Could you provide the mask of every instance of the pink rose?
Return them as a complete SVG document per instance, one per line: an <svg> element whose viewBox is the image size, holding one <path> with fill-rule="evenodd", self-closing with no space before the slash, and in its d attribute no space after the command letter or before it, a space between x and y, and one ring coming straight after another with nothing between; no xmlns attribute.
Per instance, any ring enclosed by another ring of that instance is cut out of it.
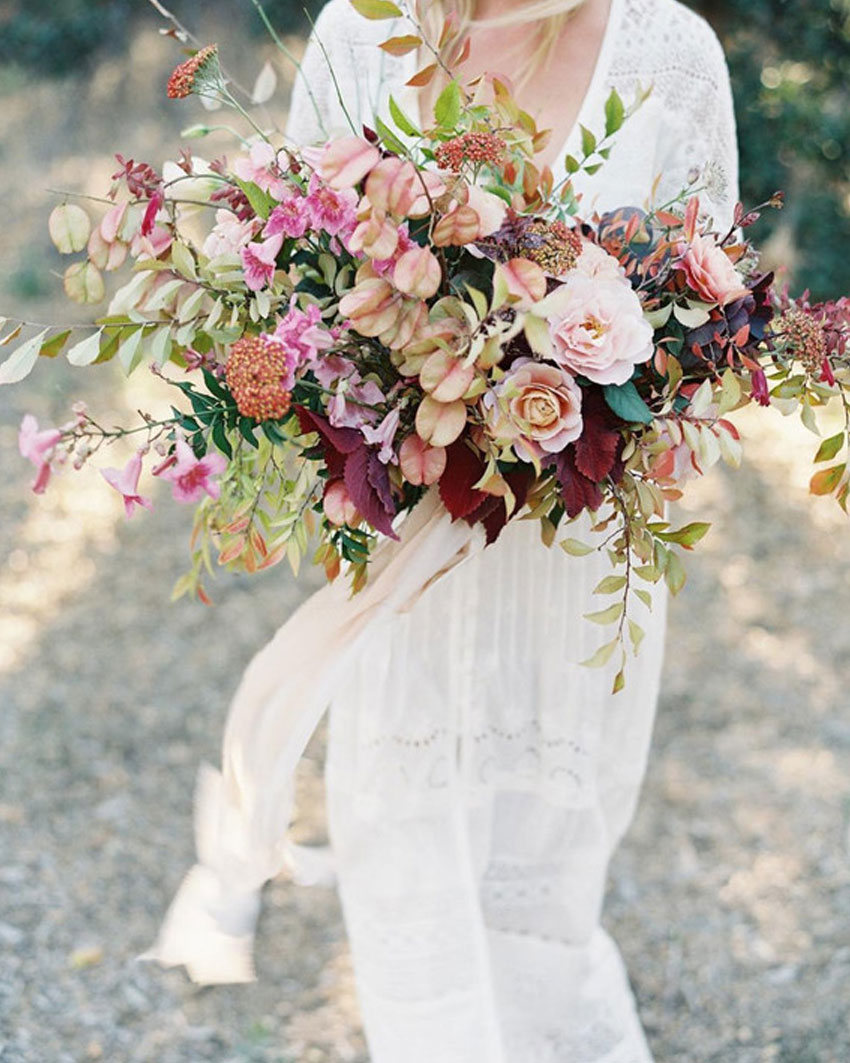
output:
<svg viewBox="0 0 850 1063"><path fill-rule="evenodd" d="M582 240L582 249L575 267L578 272L590 278L616 280L625 278L625 272L617 259L601 247L588 240Z"/></svg>
<svg viewBox="0 0 850 1063"><path fill-rule="evenodd" d="M583 424L581 412L581 389L572 376L563 369L524 358L516 360L497 387L482 398L489 433L497 440L512 444L519 458L525 460L558 452L581 435Z"/></svg>
<svg viewBox="0 0 850 1063"><path fill-rule="evenodd" d="M553 348L552 358L562 366L598 384L623 384L631 378L635 365L648 361L653 355L653 330L644 317L640 300L625 278L615 278L602 273L592 278L580 272L573 272L557 291L548 297L551 307L549 325Z"/></svg>
<svg viewBox="0 0 850 1063"><path fill-rule="evenodd" d="M690 244L679 244L679 252L682 256L681 266L685 273L688 284L702 301L724 306L749 294L749 289L744 286L733 264L722 248L710 237L695 234Z"/></svg>

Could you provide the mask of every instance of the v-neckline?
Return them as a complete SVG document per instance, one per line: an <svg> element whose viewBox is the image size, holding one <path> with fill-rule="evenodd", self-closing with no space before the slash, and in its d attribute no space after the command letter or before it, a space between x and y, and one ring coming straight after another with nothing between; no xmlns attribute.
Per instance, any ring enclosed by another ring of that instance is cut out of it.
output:
<svg viewBox="0 0 850 1063"><path fill-rule="evenodd" d="M564 161L567 154L578 149L580 141L580 126L589 124L597 107L609 73L614 45L620 25L624 0L611 0L606 25L589 83L573 124L550 166L557 178L563 175ZM399 95L399 101L420 129L423 124L421 105L421 92L406 85ZM419 66L417 50L405 56L404 71L405 82L415 74Z"/></svg>

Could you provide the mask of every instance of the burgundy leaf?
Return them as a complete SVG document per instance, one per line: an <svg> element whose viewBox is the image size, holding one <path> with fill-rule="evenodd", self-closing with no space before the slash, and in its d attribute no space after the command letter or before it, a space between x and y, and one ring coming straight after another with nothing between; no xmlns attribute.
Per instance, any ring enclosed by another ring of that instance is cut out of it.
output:
<svg viewBox="0 0 850 1063"><path fill-rule="evenodd" d="M485 529L487 545L496 541L509 519L503 498L490 495L465 518L470 525L481 523ZM516 501L511 517L522 509L534 477L533 470L529 468L521 468L506 474L505 478L514 494Z"/></svg>
<svg viewBox="0 0 850 1063"><path fill-rule="evenodd" d="M346 456L327 444L322 447L325 465L328 471L329 477L333 480L342 479L344 475Z"/></svg>
<svg viewBox="0 0 850 1063"><path fill-rule="evenodd" d="M391 490L388 468L380 459L376 448L369 448L369 460L367 466L367 476L370 486L374 489L386 511L391 514L395 515L396 509Z"/></svg>
<svg viewBox="0 0 850 1063"><path fill-rule="evenodd" d="M580 473L597 484L608 476L614 466L622 439L620 432L616 430L617 419L608 406L601 391L596 389L585 389L582 407L583 427L581 436L575 443L575 464Z"/></svg>
<svg viewBox="0 0 850 1063"><path fill-rule="evenodd" d="M298 406L297 413L302 432L318 431L325 443L341 454L346 455L351 453L363 444L363 438L360 432L354 428L334 428L327 419L305 407Z"/></svg>
<svg viewBox="0 0 850 1063"><path fill-rule="evenodd" d="M480 455L471 449L461 437L447 448L447 462L445 471L439 481L439 491L441 499L454 520L465 518L487 499L486 493L472 486L481 479L485 471L485 465Z"/></svg>
<svg viewBox="0 0 850 1063"><path fill-rule="evenodd" d="M585 509L596 510L602 503L603 495L597 483L583 475L576 466L574 445L570 444L562 451L555 456L554 465L558 481L561 487L561 494L568 517L573 518Z"/></svg>
<svg viewBox="0 0 850 1063"><path fill-rule="evenodd" d="M493 495L486 495L484 500L470 513L463 517L470 526L481 523L485 530L487 544L492 543L497 538L499 533L506 522L506 512L503 499Z"/></svg>
<svg viewBox="0 0 850 1063"><path fill-rule="evenodd" d="M344 479L350 496L361 515L378 531L394 539L399 539L393 530L391 520L395 510L385 505L380 493L370 481L369 472L371 452L369 447L361 443L360 447L348 454L345 462Z"/></svg>

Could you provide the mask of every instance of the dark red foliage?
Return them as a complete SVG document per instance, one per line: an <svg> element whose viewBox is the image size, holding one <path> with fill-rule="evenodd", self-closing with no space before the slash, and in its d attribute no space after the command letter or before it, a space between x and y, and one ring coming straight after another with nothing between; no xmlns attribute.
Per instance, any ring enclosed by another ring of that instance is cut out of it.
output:
<svg viewBox="0 0 850 1063"><path fill-rule="evenodd" d="M254 212L247 198L241 189L228 184L214 190L210 196L210 202L222 205L231 210L240 221L247 221L254 217Z"/></svg>
<svg viewBox="0 0 850 1063"><path fill-rule="evenodd" d="M121 168L112 175L112 181L124 180L131 195L139 199L149 199L161 187L162 177L147 163L136 163L133 159L125 160L121 154L116 154L116 158Z"/></svg>
<svg viewBox="0 0 850 1063"><path fill-rule="evenodd" d="M161 192L157 190L151 198L145 211L140 228L140 232L142 236L148 236L154 229L157 214L163 203L163 196Z"/></svg>
<svg viewBox="0 0 850 1063"><path fill-rule="evenodd" d="M350 496L361 515L378 531L394 539L399 539L392 527L392 518L396 512L390 492L386 467L379 461L376 450L363 444L356 449L350 452L345 459L344 480ZM376 464L381 467L380 471L376 468Z"/></svg>
<svg viewBox="0 0 850 1063"><path fill-rule="evenodd" d="M363 436L356 428L335 428L325 417L302 406L298 406L296 410L302 432L306 433L316 431L321 435L323 446L329 446L342 454L348 455L363 444Z"/></svg>
<svg viewBox="0 0 850 1063"><path fill-rule="evenodd" d="M378 449L374 447L369 447L369 459L367 465L367 479L387 512L395 515L396 507L393 499L387 464L381 461L378 455Z"/></svg>
<svg viewBox="0 0 850 1063"><path fill-rule="evenodd" d="M602 492L598 484L581 473L576 464L574 444L570 444L554 457L553 467L561 489L561 495L568 518L575 517L585 509L596 510L601 505L603 498Z"/></svg>
<svg viewBox="0 0 850 1063"><path fill-rule="evenodd" d="M331 480L340 478L344 475L346 456L364 444L362 435L354 428L334 428L325 417L299 405L296 410L302 433L318 432L324 460Z"/></svg>
<svg viewBox="0 0 850 1063"><path fill-rule="evenodd" d="M482 478L486 467L481 457L467 445L461 437L447 448L447 462L445 471L439 482L439 494L446 508L454 520L465 518L490 497L484 492L472 486Z"/></svg>
<svg viewBox="0 0 850 1063"><path fill-rule="evenodd" d="M487 501L465 518L471 525L480 522L484 528L488 545L496 541L509 519L503 498L487 495ZM510 517L522 509L534 478L533 470L529 468L520 468L504 475L515 497L515 505Z"/></svg>
<svg viewBox="0 0 850 1063"><path fill-rule="evenodd" d="M770 293L774 275L769 272L753 283L749 294L720 309L712 310L712 319L705 324L685 331L685 346L680 356L680 361L686 370L698 369L700 361L716 366L724 363L733 364L738 350L736 341L745 336L746 342L743 349L759 342L764 338L769 324L775 315Z"/></svg>
<svg viewBox="0 0 850 1063"><path fill-rule="evenodd" d="M583 389L582 409L583 427L581 436L575 443L575 465L582 475L597 483L609 476L622 449L622 436L617 427L623 423L613 412L606 402L601 389L592 387Z"/></svg>

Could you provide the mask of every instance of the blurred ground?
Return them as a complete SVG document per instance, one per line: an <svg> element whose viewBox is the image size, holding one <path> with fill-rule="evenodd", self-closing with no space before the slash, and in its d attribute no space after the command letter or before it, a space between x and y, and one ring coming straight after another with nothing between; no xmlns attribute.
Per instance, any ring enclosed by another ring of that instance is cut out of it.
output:
<svg viewBox="0 0 850 1063"><path fill-rule="evenodd" d="M85 397L108 423L127 415L146 381L132 377L133 392L115 374L40 366L26 385L0 392L0 959L0 1059L5 1063L200 1063L366 1062L341 917L332 892L272 884L259 932L256 985L201 990L181 974L137 965L191 856L191 799L197 763L216 759L227 698L248 658L316 581L311 574L297 584L280 568L261 580L223 577L215 587L216 609L167 601L171 585L184 568L189 515L154 490L159 510L125 525L119 501L93 470L58 477L41 499L27 492L31 472L16 455L15 432L23 412L62 421L72 398ZM804 486L814 439L777 415L747 429L749 466L739 474L720 472L692 489L687 509L716 525L689 565L690 583L672 609L666 678L649 777L636 824L615 861L607 922L624 950L658 1063L845 1063L850 1057L850 718L847 689L850 672L850 526L836 508L807 498ZM174 56L169 43L142 33L128 62L103 63L85 80L37 85L0 81L0 306L36 320L63 321L73 317L44 265L61 266L46 240L47 186L102 193L109 178L111 150L158 161L180 128L200 118L191 105L157 114L153 103ZM302 764L299 826L304 840L322 838L321 740Z"/></svg>

